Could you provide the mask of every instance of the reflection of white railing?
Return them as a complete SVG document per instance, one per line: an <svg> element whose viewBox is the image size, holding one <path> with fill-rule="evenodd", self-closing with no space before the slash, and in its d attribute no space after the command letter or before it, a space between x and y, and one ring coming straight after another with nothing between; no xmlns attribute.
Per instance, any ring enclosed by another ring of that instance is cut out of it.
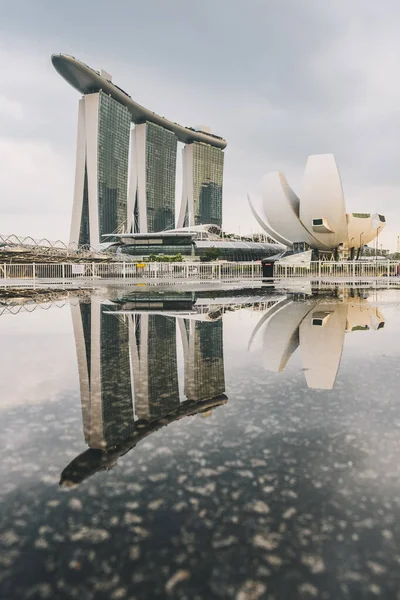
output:
<svg viewBox="0 0 400 600"><path fill-rule="evenodd" d="M345 261L341 262L315 261L303 266L282 263L276 262L274 266L274 278L298 278L303 277L315 279L344 279L365 278L392 277L398 275L400 262L382 261Z"/></svg>
<svg viewBox="0 0 400 600"><path fill-rule="evenodd" d="M74 282L78 284L83 280L137 279L142 281L161 280L200 281L221 280L228 281L261 279L261 264L252 262L218 263L220 262L204 263L199 262L193 263L182 262L176 263L133 263L129 262L97 263L93 262L81 263L65 263L50 264L36 263L28 264L0 263L0 282L4 285L36 281L53 283Z"/></svg>

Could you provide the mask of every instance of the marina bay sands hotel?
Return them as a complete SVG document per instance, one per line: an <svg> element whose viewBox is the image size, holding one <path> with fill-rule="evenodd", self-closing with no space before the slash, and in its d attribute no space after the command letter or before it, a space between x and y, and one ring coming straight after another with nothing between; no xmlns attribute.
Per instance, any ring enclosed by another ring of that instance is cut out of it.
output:
<svg viewBox="0 0 400 600"><path fill-rule="evenodd" d="M60 75L84 96L79 102L76 168L70 242L95 246L110 239L104 236L114 233L150 233L203 224L222 225L222 189L225 140L209 132L208 128L193 129L174 123L140 105L113 82L111 75L102 70L97 72L72 56L57 54L52 56L52 63ZM177 220L175 214L175 198L177 142L183 142L183 167L182 200Z"/></svg>

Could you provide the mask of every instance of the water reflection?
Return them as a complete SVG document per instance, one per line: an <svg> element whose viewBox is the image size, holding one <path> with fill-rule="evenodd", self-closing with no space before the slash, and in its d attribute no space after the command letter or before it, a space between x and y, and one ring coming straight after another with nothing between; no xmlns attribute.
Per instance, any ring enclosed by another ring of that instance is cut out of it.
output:
<svg viewBox="0 0 400 600"><path fill-rule="evenodd" d="M358 292L337 291L301 295L266 289L246 293L144 294L116 299L110 301L93 295L91 303L82 301L72 308L75 341L70 334L70 312L29 315L0 319L4 341L3 379L11 402L2 413L2 485L0 585L3 598L228 598L348 598L397 597L400 529L399 404L397 400L400 316L398 292L366 297ZM56 393L45 382L58 376L58 353L69 364L66 375L58 379ZM27 380L25 402L14 400L18 378ZM334 391L314 392L305 384L332 386L341 359ZM77 399L75 370L79 363L81 397ZM60 472L62 486L78 486L66 495L58 487ZM120 462L120 468L99 474ZM54 339L45 344L50 329Z"/></svg>
<svg viewBox="0 0 400 600"><path fill-rule="evenodd" d="M303 369L308 388L329 390L333 388L342 356L345 333L356 331L378 330L384 327L384 318L378 307L371 305L365 295L354 294L350 289L337 296L320 296L316 294L309 299L294 295L284 298L278 302L263 316L253 332L249 346L261 329L263 338L262 353L265 368L273 373L283 371L294 352L300 347Z"/></svg>
<svg viewBox="0 0 400 600"><path fill-rule="evenodd" d="M200 311L194 309L195 298L178 296L162 302L159 297L151 298L146 302L131 299L119 302L103 302L93 297L91 304L83 303L71 307L79 370L84 437L89 449L71 462L62 473L60 484L66 487L76 484L98 471L112 467L117 459L154 431L182 417L204 412L226 403L223 351L223 309ZM180 398L177 353L177 330L182 343L184 360L184 398Z"/></svg>
<svg viewBox="0 0 400 600"><path fill-rule="evenodd" d="M89 449L74 459L62 472L60 484L69 488L100 470L112 468L119 457L130 450L151 433L183 417L206 412L226 403L223 340L223 316L225 312L245 308L261 311L262 315L249 340L249 350L258 336L262 339L261 353L264 366L271 372L283 371L294 352L300 347L303 369L308 388L333 389L339 366L346 332L382 329L385 320L379 309L368 301L366 293L336 290L332 293L256 295L249 297L200 298L192 294L140 295L113 301L93 297L91 303L82 302L71 307L79 371L84 437ZM179 369L178 344L183 352L183 372Z"/></svg>

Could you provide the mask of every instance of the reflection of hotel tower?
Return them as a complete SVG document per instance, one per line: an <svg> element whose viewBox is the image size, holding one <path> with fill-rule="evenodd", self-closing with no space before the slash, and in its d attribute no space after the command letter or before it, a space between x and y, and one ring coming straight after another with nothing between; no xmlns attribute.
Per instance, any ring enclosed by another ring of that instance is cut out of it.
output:
<svg viewBox="0 0 400 600"><path fill-rule="evenodd" d="M176 339L176 317L147 312L115 311L112 304L103 304L94 297L91 304L80 304L72 307L73 324L77 351L85 441L92 448L108 448L122 443L136 431L136 421L156 421L180 409ZM221 395L225 391L222 336L222 320L207 322L179 320L183 339L185 374L185 396L191 401L209 400Z"/></svg>
<svg viewBox="0 0 400 600"><path fill-rule="evenodd" d="M263 358L266 369L273 372L279 372L284 370L290 358L299 346L300 350L305 378L309 388L320 389L332 389L338 372L346 332L381 329L384 325L384 319L378 308L368 303L362 298L346 297L342 300L330 298L314 298L306 302L298 302L285 298L262 317L252 336L260 329L263 329Z"/></svg>
<svg viewBox="0 0 400 600"><path fill-rule="evenodd" d="M93 448L101 448L105 446L111 446L119 440L128 436L133 431L133 409L131 397L131 386L128 335L128 330L122 321L108 314L108 307L93 299L90 305L82 303L71 307L78 360L82 410L85 441Z"/></svg>
<svg viewBox="0 0 400 600"><path fill-rule="evenodd" d="M184 320L179 318L179 322L184 352L184 368L185 372L184 391L187 398L191 400L202 400L215 397L225 392L223 353L223 323L222 319L214 321Z"/></svg>
<svg viewBox="0 0 400 600"><path fill-rule="evenodd" d="M180 402L179 393L176 342L176 328L175 319L160 315L143 313L129 315L129 342L131 354L134 393L135 413L138 419L151 420L157 419L179 407Z"/></svg>

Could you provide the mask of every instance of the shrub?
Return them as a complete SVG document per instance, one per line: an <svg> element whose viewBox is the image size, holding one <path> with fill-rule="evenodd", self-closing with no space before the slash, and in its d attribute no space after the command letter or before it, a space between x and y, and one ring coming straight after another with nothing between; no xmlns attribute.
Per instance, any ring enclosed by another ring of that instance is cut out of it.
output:
<svg viewBox="0 0 400 600"><path fill-rule="evenodd" d="M211 247L209 248L208 248L203 256L201 256L201 261L204 262L208 262L218 260L220 257L221 253L220 249L219 249L215 247Z"/></svg>

